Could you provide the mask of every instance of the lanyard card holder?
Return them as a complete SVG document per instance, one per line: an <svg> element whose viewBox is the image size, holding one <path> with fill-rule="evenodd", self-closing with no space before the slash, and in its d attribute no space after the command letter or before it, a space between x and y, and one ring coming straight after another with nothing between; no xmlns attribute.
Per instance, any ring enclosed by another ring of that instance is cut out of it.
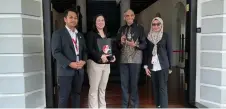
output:
<svg viewBox="0 0 226 109"><path fill-rule="evenodd" d="M79 54L77 54L76 57L76 61L79 62L80 61Z"/></svg>

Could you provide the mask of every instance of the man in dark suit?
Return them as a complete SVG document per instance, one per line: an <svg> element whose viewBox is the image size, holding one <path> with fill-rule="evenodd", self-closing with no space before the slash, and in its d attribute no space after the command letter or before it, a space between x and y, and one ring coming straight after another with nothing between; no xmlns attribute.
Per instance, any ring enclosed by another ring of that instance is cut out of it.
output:
<svg viewBox="0 0 226 109"><path fill-rule="evenodd" d="M78 23L78 18L77 13L74 9L69 9L65 11L64 15L64 19L65 23L66 23L65 28L58 30L53 33L52 40L52 53L57 62L58 72L58 82L59 88L58 107L61 108L67 108L68 104L68 100L70 95L72 96L72 108L80 108L80 94L84 78L84 71L83 67L85 64L87 59L86 46L85 41L83 35L79 32L77 31L76 27Z"/></svg>

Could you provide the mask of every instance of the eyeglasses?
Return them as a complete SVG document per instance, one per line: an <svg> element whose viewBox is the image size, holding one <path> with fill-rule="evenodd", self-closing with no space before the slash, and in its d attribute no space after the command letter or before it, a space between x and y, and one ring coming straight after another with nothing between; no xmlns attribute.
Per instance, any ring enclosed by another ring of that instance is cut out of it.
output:
<svg viewBox="0 0 226 109"><path fill-rule="evenodd" d="M162 24L160 23L153 23L152 26L160 26Z"/></svg>

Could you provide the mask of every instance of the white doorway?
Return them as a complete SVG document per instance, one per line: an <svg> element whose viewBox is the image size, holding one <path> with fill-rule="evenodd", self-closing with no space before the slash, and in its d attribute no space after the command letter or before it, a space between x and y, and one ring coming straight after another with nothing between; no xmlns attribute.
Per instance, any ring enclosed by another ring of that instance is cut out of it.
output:
<svg viewBox="0 0 226 109"><path fill-rule="evenodd" d="M185 39L186 37L185 33L186 25L186 10L185 6L182 2L178 2L175 7L176 11L176 26L175 30L176 28L175 35L177 35L173 38L175 38L174 48L175 46L174 51L174 56L175 60L174 61L176 66L184 68L185 64Z"/></svg>

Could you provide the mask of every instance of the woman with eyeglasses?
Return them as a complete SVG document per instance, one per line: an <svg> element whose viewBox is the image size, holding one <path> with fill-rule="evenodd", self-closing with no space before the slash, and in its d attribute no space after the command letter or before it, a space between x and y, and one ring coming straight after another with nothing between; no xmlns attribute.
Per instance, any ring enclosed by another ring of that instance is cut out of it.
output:
<svg viewBox="0 0 226 109"><path fill-rule="evenodd" d="M144 60L145 60L144 64L144 68L147 76L149 76L153 79L152 80L154 95L154 100L157 108L168 108L168 96L167 89L168 75L170 71L171 73L172 51L172 39L170 36L163 32L163 21L160 17L156 17L152 20L151 24L151 28L149 34L148 32L147 41L147 47L144 53Z"/></svg>

